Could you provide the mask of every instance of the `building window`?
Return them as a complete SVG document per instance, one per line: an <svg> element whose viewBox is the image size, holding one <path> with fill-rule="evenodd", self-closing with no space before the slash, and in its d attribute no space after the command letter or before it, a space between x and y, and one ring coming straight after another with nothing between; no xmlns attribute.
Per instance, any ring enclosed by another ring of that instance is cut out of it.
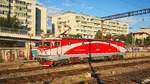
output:
<svg viewBox="0 0 150 84"><path fill-rule="evenodd" d="M76 31L79 31L79 29L76 29Z"/></svg>
<svg viewBox="0 0 150 84"><path fill-rule="evenodd" d="M4 5L0 5L0 7L5 8L9 8L9 6Z"/></svg>
<svg viewBox="0 0 150 84"><path fill-rule="evenodd" d="M76 19L80 18L80 16L76 16Z"/></svg>
<svg viewBox="0 0 150 84"><path fill-rule="evenodd" d="M13 0L10 0L11 3L13 3ZM8 2L10 1L8 0L7 0Z"/></svg>
<svg viewBox="0 0 150 84"><path fill-rule="evenodd" d="M81 21L80 20L76 20L77 23Z"/></svg>
<svg viewBox="0 0 150 84"><path fill-rule="evenodd" d="M59 17L58 20L61 20L61 17Z"/></svg>

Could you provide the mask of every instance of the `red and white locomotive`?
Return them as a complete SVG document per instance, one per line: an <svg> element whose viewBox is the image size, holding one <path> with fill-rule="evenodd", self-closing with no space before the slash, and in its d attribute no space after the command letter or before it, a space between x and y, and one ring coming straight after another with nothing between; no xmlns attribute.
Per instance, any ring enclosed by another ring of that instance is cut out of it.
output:
<svg viewBox="0 0 150 84"><path fill-rule="evenodd" d="M112 41L103 41L99 40L81 39L68 39L58 38L55 38L51 39L46 39L42 42L41 43L40 41L41 45L39 45L37 49L35 49L38 54L35 57L35 59L39 60L41 64L50 66L59 64L70 63L82 62L86 62L90 56L92 60L110 59L117 59L121 58L125 55L126 49L124 47L124 42Z"/></svg>

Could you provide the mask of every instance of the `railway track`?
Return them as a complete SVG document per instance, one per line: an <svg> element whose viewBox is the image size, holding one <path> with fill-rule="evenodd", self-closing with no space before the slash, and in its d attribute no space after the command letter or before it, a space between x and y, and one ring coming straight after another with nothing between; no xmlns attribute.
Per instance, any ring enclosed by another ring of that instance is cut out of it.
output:
<svg viewBox="0 0 150 84"><path fill-rule="evenodd" d="M43 81L47 79L48 77L50 80L54 80L56 78L54 77L60 78L65 76L78 75L84 73L90 72L90 67L89 69L88 63L84 63L86 64L80 64L68 65L60 67L47 68L39 67L27 69L17 70L11 71L11 70L7 72L7 71L3 73L3 71L0 75L0 80L1 78L0 82L3 83L7 83L9 84L10 80L12 83L12 81L19 80L26 81L39 80ZM129 67L135 66L141 64L150 64L150 58L141 58L137 59L128 59L124 60L114 61L108 62L110 61L104 62L98 62L98 63L96 62L92 63L93 66L96 71L103 71L107 70L105 71L112 69L116 69L120 68ZM15 74L20 74L23 73L24 75L14 77ZM38 73L38 71L39 71L44 73L35 74L31 74L32 73ZM6 78L7 77L3 77L6 75L10 75L10 76ZM30 74L30 75L28 75L26 74ZM13 73L13 78L12 76Z"/></svg>
<svg viewBox="0 0 150 84"><path fill-rule="evenodd" d="M72 64L59 66L51 67L45 67L41 66L37 67L23 68L14 69L2 70L0 71L0 75L14 73L18 72L16 73L21 72L28 72L37 70L50 69L56 69L61 67L76 66L80 65L78 66L82 65L80 66L87 65L88 65L88 63L85 63L81 64ZM114 60L110 61L112 60L102 61L97 61L91 62L97 65L98 63L103 64L101 63L105 64L104 63L114 62L112 63L118 62L118 63L113 66L119 66L117 67L124 65L128 63L128 64L129 65L133 63L129 63L127 62L129 61L133 62L131 61L139 61L143 59L143 60L148 59L150 59L150 57L139 57L137 58L133 58L135 59L131 58L120 60ZM109 64L108 66L105 67L111 67L112 65L111 64L113 63ZM150 60L149 61L145 61L145 62L149 62ZM139 62L134 62L137 63ZM141 62L143 62L142 60Z"/></svg>

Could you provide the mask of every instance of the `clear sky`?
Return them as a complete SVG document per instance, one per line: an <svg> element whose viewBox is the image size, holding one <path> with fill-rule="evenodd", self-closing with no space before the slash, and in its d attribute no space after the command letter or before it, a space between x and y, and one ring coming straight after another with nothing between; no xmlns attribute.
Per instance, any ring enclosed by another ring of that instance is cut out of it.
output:
<svg viewBox="0 0 150 84"><path fill-rule="evenodd" d="M48 11L50 16L55 14L67 11L77 12L78 13L82 13L94 16L103 17L101 16L106 16L119 13L126 12L134 10L137 10L146 8L150 8L150 0L38 0L38 2L42 5L43 5L48 8ZM141 27L150 27L150 14L146 14L146 15L137 16L120 19L123 21L129 22L130 23L131 31L136 31Z"/></svg>

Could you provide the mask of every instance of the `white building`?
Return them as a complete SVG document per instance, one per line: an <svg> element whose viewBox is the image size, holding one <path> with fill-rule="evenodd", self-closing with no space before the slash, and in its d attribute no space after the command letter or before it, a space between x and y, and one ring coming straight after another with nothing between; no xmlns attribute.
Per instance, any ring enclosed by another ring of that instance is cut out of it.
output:
<svg viewBox="0 0 150 84"><path fill-rule="evenodd" d="M42 6L37 4L36 7L36 35L40 35L42 33L46 34L47 33L48 23L47 25L48 19L48 13L46 8Z"/></svg>
<svg viewBox="0 0 150 84"><path fill-rule="evenodd" d="M9 13L11 17L16 16L22 24L23 25L28 27L29 29L30 27L30 33L34 35L34 36L40 32L41 32L42 29L43 33L46 33L47 31L47 9L42 6L36 4L36 0L10 0L10 3L9 0L0 0L0 17L7 17ZM9 7L10 6L12 7Z"/></svg>
<svg viewBox="0 0 150 84"><path fill-rule="evenodd" d="M35 34L35 10L36 0L10 0L10 3L9 1L9 0L0 0L0 17L7 17L9 13L11 17L16 16L22 24L23 25L29 27L27 28L31 28L31 31L30 32L34 34ZM10 4L10 7L9 5Z"/></svg>
<svg viewBox="0 0 150 84"><path fill-rule="evenodd" d="M108 20L110 21L104 21L103 25L102 22L100 18L94 16L90 16L81 14L74 13L72 12L68 12L60 15L54 16L52 18L52 26L53 30L52 30L54 33L56 37L60 35L62 33L68 29L68 28L63 25L65 24L71 27L71 29L66 32L68 34L75 35L77 34L82 35L83 38L88 38L92 39L94 38L96 33L98 30L102 30L102 26L103 27L103 31L104 35L109 34L107 33L112 34L128 34L128 30L129 28L127 23L123 23L123 22Z"/></svg>

